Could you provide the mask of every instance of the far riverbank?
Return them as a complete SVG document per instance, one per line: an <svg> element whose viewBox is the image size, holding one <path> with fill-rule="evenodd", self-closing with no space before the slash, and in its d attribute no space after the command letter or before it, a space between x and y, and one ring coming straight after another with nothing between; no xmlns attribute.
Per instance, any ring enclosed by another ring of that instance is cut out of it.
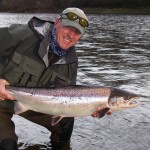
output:
<svg viewBox="0 0 150 150"><path fill-rule="evenodd" d="M91 8L80 8L87 14L135 14L139 15L137 14L146 15L150 15L150 7L138 8L98 8L100 7L95 8L89 7ZM21 10L21 7L18 11L16 10L0 11L3 13L59 13L63 11L63 9L55 9L51 10L49 9L45 9L29 10Z"/></svg>

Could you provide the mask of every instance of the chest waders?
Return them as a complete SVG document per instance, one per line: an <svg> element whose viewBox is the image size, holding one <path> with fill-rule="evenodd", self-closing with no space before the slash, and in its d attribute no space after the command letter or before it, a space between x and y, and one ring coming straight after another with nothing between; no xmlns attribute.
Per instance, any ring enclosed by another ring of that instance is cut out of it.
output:
<svg viewBox="0 0 150 150"><path fill-rule="evenodd" d="M60 64L50 65L50 66L46 68L44 63L43 62L34 51L30 51L28 50L23 52L17 51L15 52L11 59L4 68L1 72L1 78L5 79L12 85L30 87L49 87L65 85L75 84L76 71L77 63L65 64ZM68 142L69 142L72 133L74 121L74 118L64 118L57 124L53 126L51 125L52 117L52 116L45 114L43 114L29 110L19 115L33 122L43 126L47 128L51 133L51 143L62 143L59 145L64 146L61 144ZM17 136L15 133L15 127L13 122L11 119L13 115L14 102L5 100L0 102L0 147L6 148L9 144L10 146L10 150L16 150Z"/></svg>
<svg viewBox="0 0 150 150"><path fill-rule="evenodd" d="M69 77L71 67L75 67L75 64L62 65L60 64L55 65L51 65L47 68L46 69L44 62L43 64L42 60L38 61L33 60L33 59L15 52L11 60L5 68L2 73L1 77L3 77L12 85L30 87L48 87L57 86L57 84L64 85L70 85L71 83L71 81ZM58 70L59 72L56 71Z"/></svg>

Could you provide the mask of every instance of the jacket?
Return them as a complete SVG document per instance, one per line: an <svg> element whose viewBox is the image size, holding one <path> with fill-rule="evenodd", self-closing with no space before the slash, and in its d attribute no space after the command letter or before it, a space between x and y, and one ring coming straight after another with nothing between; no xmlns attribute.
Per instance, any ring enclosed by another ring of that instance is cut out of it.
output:
<svg viewBox="0 0 150 150"><path fill-rule="evenodd" d="M71 47L68 54L64 57L58 58L54 62L48 59L48 53L49 51L52 59L55 57L53 53L47 48L49 43L50 31L50 26L53 25L53 22L42 20L38 18L34 17L26 24L14 24L9 27L0 28L0 78L6 79L11 85L21 86L28 87L51 87L58 86L71 85L76 84L77 69L78 63L77 57L76 55L75 48ZM46 31L44 36L40 33L35 30L35 26L39 23L47 24L49 25Z"/></svg>

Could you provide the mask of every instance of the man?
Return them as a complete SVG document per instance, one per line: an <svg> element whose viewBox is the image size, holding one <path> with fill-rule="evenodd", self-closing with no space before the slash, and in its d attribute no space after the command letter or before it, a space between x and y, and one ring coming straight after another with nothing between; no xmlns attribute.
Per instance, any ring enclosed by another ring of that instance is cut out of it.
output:
<svg viewBox="0 0 150 150"><path fill-rule="evenodd" d="M12 25L7 28L1 28L0 31L0 99L0 148L6 150L17 150L17 136L15 133L15 128L14 124L11 119L14 113L14 106L13 99L12 95L8 94L4 86L9 85L28 87L47 87L45 88L70 85L76 85L77 67L77 58L74 46L78 41L84 34L89 24L89 22L86 16L83 11L77 8L66 8L62 13L54 22L41 20L35 17L32 18L28 23L23 25L17 24ZM69 142L72 132L74 122L74 118L63 118L59 123L55 125L51 125L52 120L52 116L32 111L27 111L19 115L33 122L43 126L47 128L52 133L50 138L52 144ZM100 117L105 114L98 113L101 112L98 110L91 115L94 117Z"/></svg>

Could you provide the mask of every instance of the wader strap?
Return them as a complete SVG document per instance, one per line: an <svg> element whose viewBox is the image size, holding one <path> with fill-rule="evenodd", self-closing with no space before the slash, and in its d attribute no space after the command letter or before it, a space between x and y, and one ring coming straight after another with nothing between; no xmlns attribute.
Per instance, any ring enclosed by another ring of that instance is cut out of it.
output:
<svg viewBox="0 0 150 150"><path fill-rule="evenodd" d="M70 79L67 78L63 76L61 76L57 74L56 73L55 79L55 83L58 84L65 86L72 84L71 83Z"/></svg>
<svg viewBox="0 0 150 150"><path fill-rule="evenodd" d="M68 78L63 76L63 75L58 74L57 72L53 71L52 78L51 76L51 81L53 81L54 86L65 86L70 85L71 82L69 78L68 80Z"/></svg>
<svg viewBox="0 0 150 150"><path fill-rule="evenodd" d="M26 72L24 73L23 73L22 77L20 79L19 83L22 85L26 85L28 82L30 78L31 74L30 74Z"/></svg>
<svg viewBox="0 0 150 150"><path fill-rule="evenodd" d="M59 74L55 71L54 70L51 66L50 69L49 67L43 75L38 84L38 87L44 86L46 85L48 87L58 86L62 86L69 85L71 82L71 80L66 77L63 77L65 76Z"/></svg>

